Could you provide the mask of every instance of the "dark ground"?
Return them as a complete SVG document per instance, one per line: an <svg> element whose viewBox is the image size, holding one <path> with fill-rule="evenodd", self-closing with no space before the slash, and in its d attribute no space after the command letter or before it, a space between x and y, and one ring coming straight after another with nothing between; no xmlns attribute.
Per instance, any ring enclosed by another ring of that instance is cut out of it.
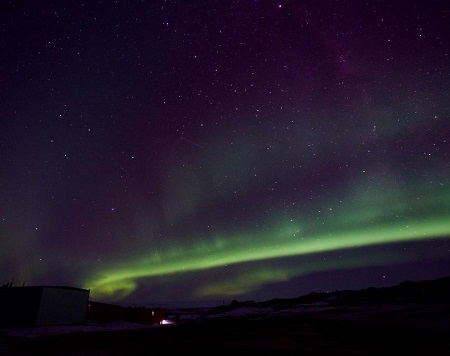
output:
<svg viewBox="0 0 450 356"><path fill-rule="evenodd" d="M314 313L303 315L275 316L271 318L255 319L251 317L238 317L211 319L137 330L72 334L31 338L4 338L1 343L0 354L5 355L140 355L163 352L168 355L189 352L198 355L227 355L247 353L263 355L275 354L280 355L388 355L392 354L413 355L448 355L450 344L450 307L438 309L435 315L412 311L400 317L394 313L372 315L366 319L358 317L352 320L348 309Z"/></svg>
<svg viewBox="0 0 450 356"><path fill-rule="evenodd" d="M263 303L247 302L240 303L236 301L229 305L211 309L199 318L170 325L153 326L143 329L102 332L83 332L54 336L29 337L25 336L12 336L6 332L0 335L0 355L146 355L154 353L169 355L188 353L198 355L238 355L245 354L274 355L450 355L450 277L436 281L406 282L394 287L378 289L373 288L357 291L343 291L332 293L314 293L294 299L268 301Z"/></svg>

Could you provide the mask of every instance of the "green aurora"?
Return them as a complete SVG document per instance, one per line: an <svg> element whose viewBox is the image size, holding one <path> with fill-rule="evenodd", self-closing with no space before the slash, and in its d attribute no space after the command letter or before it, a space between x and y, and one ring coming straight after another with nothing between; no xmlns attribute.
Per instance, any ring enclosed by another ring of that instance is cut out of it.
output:
<svg viewBox="0 0 450 356"><path fill-rule="evenodd" d="M3 284L56 285L90 288L92 299L122 303L184 300L189 301L253 298L276 298L321 289L385 286L408 279L432 278L450 275L450 128L449 3L441 0L431 2L343 1L162 1L68 2L49 0L44 5L33 1L4 1L2 42L4 55L0 127L0 276Z"/></svg>
<svg viewBox="0 0 450 356"><path fill-rule="evenodd" d="M238 264L284 257L316 254L325 252L410 241L428 240L450 236L450 217L447 212L438 210L449 203L448 194L441 190L437 192L434 201L435 208L433 215L417 217L422 208L420 203L409 207L403 206L403 215L398 206L392 205L389 210L387 200L377 209L370 211L360 210L359 219L355 210L329 220L322 227L322 231L309 231L305 226L294 221L284 224L275 224L272 228L262 231L248 231L226 236L218 235L198 243L180 244L163 252L151 253L146 257L120 262L121 267L114 265L100 272L102 279L90 278L85 282L85 287L90 289L94 298L110 300L119 300L127 297L137 289L140 282L146 278L174 274L180 274ZM299 264L289 269L269 270L254 272L247 276L243 274L237 279L219 285L216 281L205 284L202 289L197 291L198 297L213 297L242 292L237 286L245 286L245 293L271 282L288 279L302 273L307 269L309 274L330 267L319 263L313 268ZM354 261L342 262L341 267L355 267ZM379 264L383 262L367 260L364 265ZM402 215L395 215L394 221L387 220L386 215L392 216L393 212ZM382 199L382 195L374 195L373 199ZM379 223L375 224L366 223L370 219ZM427 212L433 211L428 204Z"/></svg>

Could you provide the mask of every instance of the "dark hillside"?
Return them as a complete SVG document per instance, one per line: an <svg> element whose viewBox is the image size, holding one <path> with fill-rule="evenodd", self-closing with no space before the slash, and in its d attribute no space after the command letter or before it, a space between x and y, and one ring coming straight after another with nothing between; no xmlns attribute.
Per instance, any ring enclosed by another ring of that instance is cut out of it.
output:
<svg viewBox="0 0 450 356"><path fill-rule="evenodd" d="M244 352L249 353L287 355L385 355L394 353L412 355L447 355L450 335L450 277L435 280L414 282L406 281L393 287L338 291L331 293L314 293L291 299L275 299L259 303L233 301L229 306L223 306L200 312L197 318L171 325L164 325L143 329L102 332L80 332L57 336L29 337L10 337L5 331L0 340L0 353L6 355L44 354L49 355L139 355L157 351L172 354L192 352L198 355L227 355Z"/></svg>

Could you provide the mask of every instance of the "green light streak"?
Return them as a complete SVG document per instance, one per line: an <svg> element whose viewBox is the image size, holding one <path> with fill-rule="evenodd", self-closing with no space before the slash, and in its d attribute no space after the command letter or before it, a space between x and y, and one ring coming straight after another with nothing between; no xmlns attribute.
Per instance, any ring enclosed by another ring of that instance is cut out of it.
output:
<svg viewBox="0 0 450 356"><path fill-rule="evenodd" d="M137 287L136 279L210 269L235 264L284 257L313 254L336 250L399 242L431 239L450 235L450 222L448 218L430 218L425 221L402 221L395 225L377 226L365 229L307 236L301 236L301 226L290 224L282 228L276 227L262 235L255 232L247 234L238 234L225 238L216 236L216 241L224 241L220 244L214 243L204 243L203 248L196 246L179 247L153 257L149 257L133 263L123 268L113 268L100 272L106 277L102 279L90 279L85 283L85 287L91 289L91 293L94 298L107 298L120 299L132 293Z"/></svg>
<svg viewBox="0 0 450 356"><path fill-rule="evenodd" d="M289 280L289 278L297 274L293 271L287 271L286 269L276 268L263 268L239 274L238 276L234 276L226 281L214 281L203 287L198 293L198 297L212 297L235 296L249 292L257 288L261 285L267 283L280 282Z"/></svg>

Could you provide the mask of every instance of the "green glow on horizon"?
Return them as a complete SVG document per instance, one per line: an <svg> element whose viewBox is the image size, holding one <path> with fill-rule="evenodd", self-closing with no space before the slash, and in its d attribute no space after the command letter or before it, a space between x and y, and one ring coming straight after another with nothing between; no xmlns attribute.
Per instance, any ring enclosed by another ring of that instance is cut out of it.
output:
<svg viewBox="0 0 450 356"><path fill-rule="evenodd" d="M161 254L130 262L123 268L112 268L101 271L100 275L107 276L101 279L92 278L86 281L85 287L91 289L91 293L94 298L100 298L121 299L132 293L137 287L137 279L210 269L235 264L284 257L315 254L329 251L392 243L405 241L424 240L442 237L450 234L450 223L448 218L430 218L425 221L402 221L394 225L379 226L351 231L341 231L335 234L328 233L302 237L300 225L290 224L281 228L277 226L261 235L256 232L249 234L238 234L225 238L218 236L215 240L222 243L207 242L194 246L177 247ZM266 283L270 280L276 280L283 277L274 273L273 277L258 279L262 283Z"/></svg>
<svg viewBox="0 0 450 356"><path fill-rule="evenodd" d="M262 284L267 283L286 281L296 274L294 271L287 271L286 269L278 268L263 268L261 269L254 270L239 274L238 276L234 276L225 281L214 281L203 287L198 293L198 297L216 297L231 296L231 297L251 291L257 288Z"/></svg>
<svg viewBox="0 0 450 356"><path fill-rule="evenodd" d="M150 217L140 233L143 248L130 257L107 265L86 279L85 284L95 298L122 299L138 288L139 279L157 277L201 271L232 265L295 256L319 254L325 252L402 242L428 240L450 236L450 220L449 216L450 192L445 171L438 168L427 172L434 184L419 178L409 176L396 166L388 165L381 167L369 165L354 175L349 183L341 186L331 194L316 198L301 208L298 204L291 210L282 208L274 202L273 209L270 214L273 221L268 230L251 227L244 231L234 232L214 232L214 227L207 232L196 229L205 222L196 220L209 201L227 204L232 192L244 192L256 182L270 180L273 166L266 159L278 160L278 154L261 159L256 149L262 143L256 138L234 137L232 146L226 144L228 136L211 138L208 151L200 153L201 169L194 169L189 163L180 167L169 164L170 172L162 190L164 198L164 218L159 232L157 222ZM296 266L290 270L271 270L264 268L246 273L232 280L207 282L197 294L204 296L232 293L245 293L271 282L288 280L300 273L312 273L321 269L323 265L319 261L315 267ZM355 262L345 260L335 268L356 266ZM328 152L325 139L323 148L318 144L315 149L319 151ZM211 215L211 225L220 220L220 215ZM257 175L248 174L248 166L254 167ZM273 222L289 220L294 222L279 225ZM242 221L237 229L254 222ZM263 212L261 220L266 224L267 216ZM198 157L188 156L189 160L196 161ZM175 231L186 232L185 238ZM309 162L305 160L304 164L307 171ZM358 261L359 266L364 266L364 261ZM300 145L296 149L301 150L306 148ZM216 157L228 157L224 161ZM159 242L155 236L162 236Z"/></svg>

